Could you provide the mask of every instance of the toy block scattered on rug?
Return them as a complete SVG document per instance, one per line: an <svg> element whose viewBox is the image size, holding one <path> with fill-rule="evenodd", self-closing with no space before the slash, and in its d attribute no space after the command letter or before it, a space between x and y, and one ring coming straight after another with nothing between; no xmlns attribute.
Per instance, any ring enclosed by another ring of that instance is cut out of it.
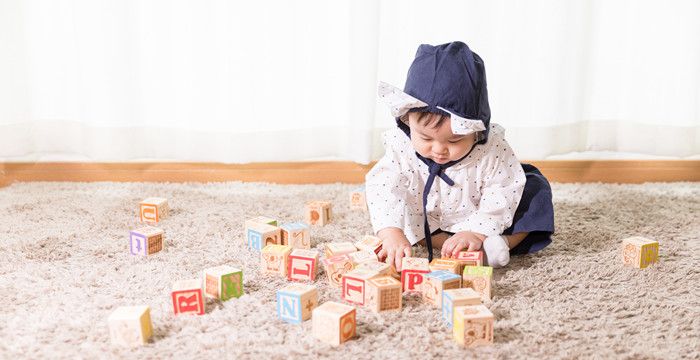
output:
<svg viewBox="0 0 700 360"><path fill-rule="evenodd" d="M337 346L351 339L355 336L356 328L356 309L352 306L330 301L319 306L313 310L312 321L312 330L315 337L320 340L331 345Z"/></svg>
<svg viewBox="0 0 700 360"><path fill-rule="evenodd" d="M332 221L332 203L325 201L312 201L307 204L306 209L306 222L311 225L317 225L324 226Z"/></svg>
<svg viewBox="0 0 700 360"><path fill-rule="evenodd" d="M454 321L453 332L454 339L460 344L466 347L474 347L484 345L491 345L493 342L493 333L494 317L490 310L483 305L471 305L469 306L458 306L454 308L453 323Z"/></svg>
<svg viewBox="0 0 700 360"><path fill-rule="evenodd" d="M156 224L168 216L169 212L169 207L167 201L167 199L158 197L150 197L140 202L139 213L141 223L142 222Z"/></svg>
<svg viewBox="0 0 700 360"><path fill-rule="evenodd" d="M462 272L460 263L455 259L451 259L443 258L441 259L434 259L430 262L429 267L431 271L445 270L461 276Z"/></svg>
<svg viewBox="0 0 700 360"><path fill-rule="evenodd" d="M288 263L287 276L289 280L306 281L314 281L316 276L318 261L319 263L319 254L317 250L303 249L293 249L288 257Z"/></svg>
<svg viewBox="0 0 700 360"><path fill-rule="evenodd" d="M372 311L379 312L389 310L400 310L402 306L402 287L401 282L390 276L379 276L368 280L366 289L367 295L367 305Z"/></svg>
<svg viewBox="0 0 700 360"><path fill-rule="evenodd" d="M291 246L292 248L307 249L311 249L311 241L309 227L306 223L300 222L291 223L280 225L281 233L281 244Z"/></svg>
<svg viewBox="0 0 700 360"><path fill-rule="evenodd" d="M470 288L461 288L457 289L449 289L443 291L442 300L442 317L449 329L453 327L453 312L455 307L469 305L477 305L481 304L481 294Z"/></svg>
<svg viewBox="0 0 700 360"><path fill-rule="evenodd" d="M254 224L265 224L273 226L278 226L278 221L275 219L270 217L262 216L257 216L257 217L246 220L245 225L247 227Z"/></svg>
<svg viewBox="0 0 700 360"><path fill-rule="evenodd" d="M466 266L464 270L462 278L462 286L465 288L472 288L481 295L483 300L491 299L492 283L491 285L492 279L493 268L489 266Z"/></svg>
<svg viewBox="0 0 700 360"><path fill-rule="evenodd" d="M224 301L234 298L238 298L243 295L243 277L242 270L228 265L221 265L216 267L208 268L203 271L204 283L204 291L206 296Z"/></svg>
<svg viewBox="0 0 700 360"><path fill-rule="evenodd" d="M367 206L365 190L364 186L356 189L350 192L349 196L350 204L350 208L354 210L367 210Z"/></svg>
<svg viewBox="0 0 700 360"><path fill-rule="evenodd" d="M657 241L648 239L643 237L636 236L634 237L630 237L623 240L623 244L622 257L624 265L640 268L645 268L649 265L657 262L658 260L659 245Z"/></svg>
<svg viewBox="0 0 700 360"><path fill-rule="evenodd" d="M378 258L376 254L372 252L361 250L362 251L358 251L347 254L351 259L356 268L359 264L363 263L368 262L377 262Z"/></svg>
<svg viewBox="0 0 700 360"><path fill-rule="evenodd" d="M313 309L318 306L318 291L316 287L312 285L293 283L277 291L277 311L278 317L284 321L295 324L299 324L311 317Z"/></svg>
<svg viewBox="0 0 700 360"><path fill-rule="evenodd" d="M324 252L326 257L331 257L339 255L348 254L355 252L358 250L353 243L349 242L330 242L324 244Z"/></svg>
<svg viewBox="0 0 700 360"><path fill-rule="evenodd" d="M381 274L372 270L362 269L355 269L345 273L342 277L342 296L343 300L360 305L364 305L366 301L367 287L367 281L372 278L377 277Z"/></svg>
<svg viewBox="0 0 700 360"><path fill-rule="evenodd" d="M362 239L354 244L357 249L372 252L378 254L382 247L382 242L381 238L375 236L369 235L364 235Z"/></svg>
<svg viewBox="0 0 700 360"><path fill-rule="evenodd" d="M261 268L263 273L274 274L286 277L289 257L292 250L291 246L271 244L264 247L261 252Z"/></svg>
<svg viewBox="0 0 700 360"><path fill-rule="evenodd" d="M353 270L354 266L351 259L348 255L337 255L339 256L334 256L323 259L324 268L328 276L329 282L332 286L341 287L342 285L342 276L349 271Z"/></svg>
<svg viewBox="0 0 700 360"><path fill-rule="evenodd" d="M368 270L376 272L381 275L392 276L398 275L394 267L390 265L383 262L375 261L367 261L369 262L364 262L356 265L355 268L360 269Z"/></svg>
<svg viewBox="0 0 700 360"><path fill-rule="evenodd" d="M161 229L156 227L146 226L130 231L130 251L132 255L150 255L162 250L164 239L164 231Z"/></svg>
<svg viewBox="0 0 700 360"><path fill-rule="evenodd" d="M469 266L482 266L484 257L483 256L483 252L479 250L480 251L460 251L455 259L459 262L460 266L460 272L463 271L464 267Z"/></svg>
<svg viewBox="0 0 700 360"><path fill-rule="evenodd" d="M281 232L280 228L272 225L260 223L249 223L245 229L247 242L248 246L256 250L262 250L265 246L273 244L281 244Z"/></svg>
<svg viewBox="0 0 700 360"><path fill-rule="evenodd" d="M402 282L403 291L421 291L421 287L424 281L424 275L430 272L429 264L427 258L405 257L402 260L401 282Z"/></svg>
<svg viewBox="0 0 700 360"><path fill-rule="evenodd" d="M108 318L108 322L111 340L114 345L128 347L138 346L148 342L152 335L152 324L150 314L150 308L147 306L123 306L116 309Z"/></svg>
<svg viewBox="0 0 700 360"><path fill-rule="evenodd" d="M194 314L203 315L205 312L205 302L203 297L202 284L200 279L192 279L190 280L181 280L174 283L172 293L173 308L175 314Z"/></svg>
<svg viewBox="0 0 700 360"><path fill-rule="evenodd" d="M462 278L458 275L445 270L440 270L436 271L433 271L425 275L422 289L422 293L424 301L431 304L440 309L442 305L442 294L444 290L460 288Z"/></svg>

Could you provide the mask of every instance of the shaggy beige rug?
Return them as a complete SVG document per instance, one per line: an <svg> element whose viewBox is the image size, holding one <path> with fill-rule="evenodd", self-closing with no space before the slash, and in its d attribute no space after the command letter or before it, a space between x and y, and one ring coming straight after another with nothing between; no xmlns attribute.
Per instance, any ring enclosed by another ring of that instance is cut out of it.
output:
<svg viewBox="0 0 700 360"><path fill-rule="evenodd" d="M284 222L302 220L305 201L325 198L334 202L334 223L311 231L314 247L326 242L354 240L371 230L366 214L349 210L348 192L357 186L346 184L290 186L250 183L190 184L142 183L21 183L0 189L0 293L4 299L0 311L0 358L133 358L280 358L320 357L351 358L517 358L700 358L700 183L678 183L631 185L553 184L557 233L551 246L536 255L516 257L507 268L495 270L494 300L487 304L496 316L494 345L471 350L458 347L440 319L440 311L422 304L416 296L405 296L403 311L377 314L358 308L358 337L336 348L320 343L311 334L311 321L295 326L276 319L275 291L287 281L259 274L259 254L241 245L244 219L259 215L273 216ZM223 303L212 302L205 316L173 316L169 290L175 280L197 277L203 268L223 264L243 267L246 296ZM137 227L136 210L138 201L150 196L168 197L172 214L161 224L166 233L165 250L149 258L130 256L128 249L128 230ZM154 328L154 341L134 350L112 347L106 319L117 306L149 304ZM640 234L660 241L660 263L643 270L623 267L620 258L621 238ZM339 300L339 290L329 287L323 273L317 283L322 301Z"/></svg>

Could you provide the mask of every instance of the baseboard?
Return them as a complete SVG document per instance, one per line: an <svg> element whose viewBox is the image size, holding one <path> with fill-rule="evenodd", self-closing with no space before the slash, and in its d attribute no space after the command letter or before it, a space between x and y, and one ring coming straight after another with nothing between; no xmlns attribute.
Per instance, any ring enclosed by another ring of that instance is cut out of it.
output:
<svg viewBox="0 0 700 360"><path fill-rule="evenodd" d="M0 163L0 187L14 182L35 181L61 181L84 182L104 181L125 182L221 182L226 181L267 182L283 184L362 183L365 175L374 164L362 165L350 162L310 162L233 164L206 163L41 163ZM546 160L528 162L538 167L551 182L585 182L630 183L687 181L700 181L700 160Z"/></svg>

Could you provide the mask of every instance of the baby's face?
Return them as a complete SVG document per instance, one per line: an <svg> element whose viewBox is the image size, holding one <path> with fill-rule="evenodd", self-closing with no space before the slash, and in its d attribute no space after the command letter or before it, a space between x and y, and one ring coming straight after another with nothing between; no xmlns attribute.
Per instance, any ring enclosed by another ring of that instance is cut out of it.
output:
<svg viewBox="0 0 700 360"><path fill-rule="evenodd" d="M452 133L450 122L449 118L445 119L438 127L435 127L436 119L425 127L426 120L418 121L420 114L419 112L408 113L412 145L417 152L424 157L431 159L437 163L442 164L459 159L466 155L474 143L475 139L475 134L463 135L456 135Z"/></svg>

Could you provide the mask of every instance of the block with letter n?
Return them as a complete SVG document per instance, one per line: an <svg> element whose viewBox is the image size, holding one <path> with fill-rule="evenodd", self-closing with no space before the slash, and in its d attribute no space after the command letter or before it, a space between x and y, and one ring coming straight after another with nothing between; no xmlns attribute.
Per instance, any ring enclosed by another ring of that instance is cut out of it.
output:
<svg viewBox="0 0 700 360"><path fill-rule="evenodd" d="M205 302L203 296L202 284L200 279L193 279L189 280L182 280L178 281L173 285L172 296L173 306L175 314L192 314L203 315L205 312Z"/></svg>
<svg viewBox="0 0 700 360"><path fill-rule="evenodd" d="M277 309L278 317L284 321L295 324L299 324L304 321L310 318L313 310L318 304L318 291L315 286L311 285L297 283L293 283L277 291Z"/></svg>

